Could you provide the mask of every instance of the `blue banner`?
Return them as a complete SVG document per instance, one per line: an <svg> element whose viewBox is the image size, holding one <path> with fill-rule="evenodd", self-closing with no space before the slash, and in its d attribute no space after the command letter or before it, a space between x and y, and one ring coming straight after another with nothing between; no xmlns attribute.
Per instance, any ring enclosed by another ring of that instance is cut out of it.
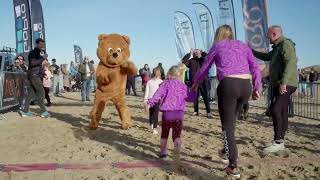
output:
<svg viewBox="0 0 320 180"><path fill-rule="evenodd" d="M32 31L33 47L34 49L36 42L35 44L36 39L41 38L45 40L45 30L43 14L42 6L40 0L31 0L31 13Z"/></svg>
<svg viewBox="0 0 320 180"><path fill-rule="evenodd" d="M16 37L16 50L17 54L20 54L24 56L27 61L28 54L32 49L32 36L31 23L30 12L29 1L27 0L13 0L14 10L15 23ZM28 63L28 62L29 61L25 62Z"/></svg>

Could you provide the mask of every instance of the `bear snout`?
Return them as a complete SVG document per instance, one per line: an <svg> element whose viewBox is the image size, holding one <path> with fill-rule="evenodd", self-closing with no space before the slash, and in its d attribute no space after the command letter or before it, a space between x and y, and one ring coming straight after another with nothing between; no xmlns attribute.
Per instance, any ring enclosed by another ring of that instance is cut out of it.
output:
<svg viewBox="0 0 320 180"><path fill-rule="evenodd" d="M119 57L118 56L118 53L114 53L111 55L115 58Z"/></svg>

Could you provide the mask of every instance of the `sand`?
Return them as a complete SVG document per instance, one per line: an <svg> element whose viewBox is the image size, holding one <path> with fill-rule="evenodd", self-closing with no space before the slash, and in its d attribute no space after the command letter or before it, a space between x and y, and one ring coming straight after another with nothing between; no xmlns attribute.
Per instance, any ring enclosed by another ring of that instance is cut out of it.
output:
<svg viewBox="0 0 320 180"><path fill-rule="evenodd" d="M10 112L3 115L8 119L0 119L0 180L13 180L20 179L39 180L54 179L58 180L65 179L87 180L96 179L102 180L109 179L162 179L166 180L177 179L227 179L223 169L225 165L219 162L217 152L222 146L220 120L218 116L216 104L211 106L214 111L214 119L208 119L204 116L205 112L202 105L201 112L203 116L197 117L191 115L193 105L188 105L188 111L185 117L183 133L182 165L179 169L171 162L173 145L170 137L169 146L170 158L165 161L158 160L160 135L153 135L150 130L147 115L143 110L142 97L127 96L127 101L133 116L133 127L128 130L121 130L120 120L114 107L109 105L104 112L102 124L98 130L92 131L87 129L89 121L88 114L91 109L92 103L83 103L79 101L80 93L66 93L62 98L53 98L54 106L49 108L52 117L48 119L43 119L39 117L27 118L21 118L16 112ZM287 151L282 153L266 156L262 152L264 144L272 139L273 133L271 119L261 116L264 109L250 108L250 118L246 121L237 120L236 134L239 154L239 163L242 179L320 179L320 121L295 117L290 120L286 143ZM3 168L7 165L14 165L18 164L31 165L39 162L42 167L48 162L47 166L55 166L50 170L39 171L30 169L20 173L10 169L7 173ZM32 110L37 113L35 105Z"/></svg>

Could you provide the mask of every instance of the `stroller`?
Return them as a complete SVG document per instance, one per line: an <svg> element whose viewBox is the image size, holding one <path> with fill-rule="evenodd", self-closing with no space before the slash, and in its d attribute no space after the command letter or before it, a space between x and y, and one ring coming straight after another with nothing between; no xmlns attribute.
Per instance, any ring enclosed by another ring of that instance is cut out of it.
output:
<svg viewBox="0 0 320 180"><path fill-rule="evenodd" d="M81 91L82 83L80 79L80 75L78 74L76 75L75 75L73 79L71 81L71 89L73 92L77 92Z"/></svg>

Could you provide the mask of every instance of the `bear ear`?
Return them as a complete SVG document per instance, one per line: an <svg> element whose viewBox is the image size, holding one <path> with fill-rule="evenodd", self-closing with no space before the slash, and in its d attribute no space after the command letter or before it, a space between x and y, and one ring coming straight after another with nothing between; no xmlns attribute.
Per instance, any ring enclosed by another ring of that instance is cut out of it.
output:
<svg viewBox="0 0 320 180"><path fill-rule="evenodd" d="M128 36L124 35L122 35L123 39L127 42L128 46L130 43L130 38Z"/></svg>
<svg viewBox="0 0 320 180"><path fill-rule="evenodd" d="M102 40L108 37L108 35L106 34L101 34L98 36L98 40Z"/></svg>

